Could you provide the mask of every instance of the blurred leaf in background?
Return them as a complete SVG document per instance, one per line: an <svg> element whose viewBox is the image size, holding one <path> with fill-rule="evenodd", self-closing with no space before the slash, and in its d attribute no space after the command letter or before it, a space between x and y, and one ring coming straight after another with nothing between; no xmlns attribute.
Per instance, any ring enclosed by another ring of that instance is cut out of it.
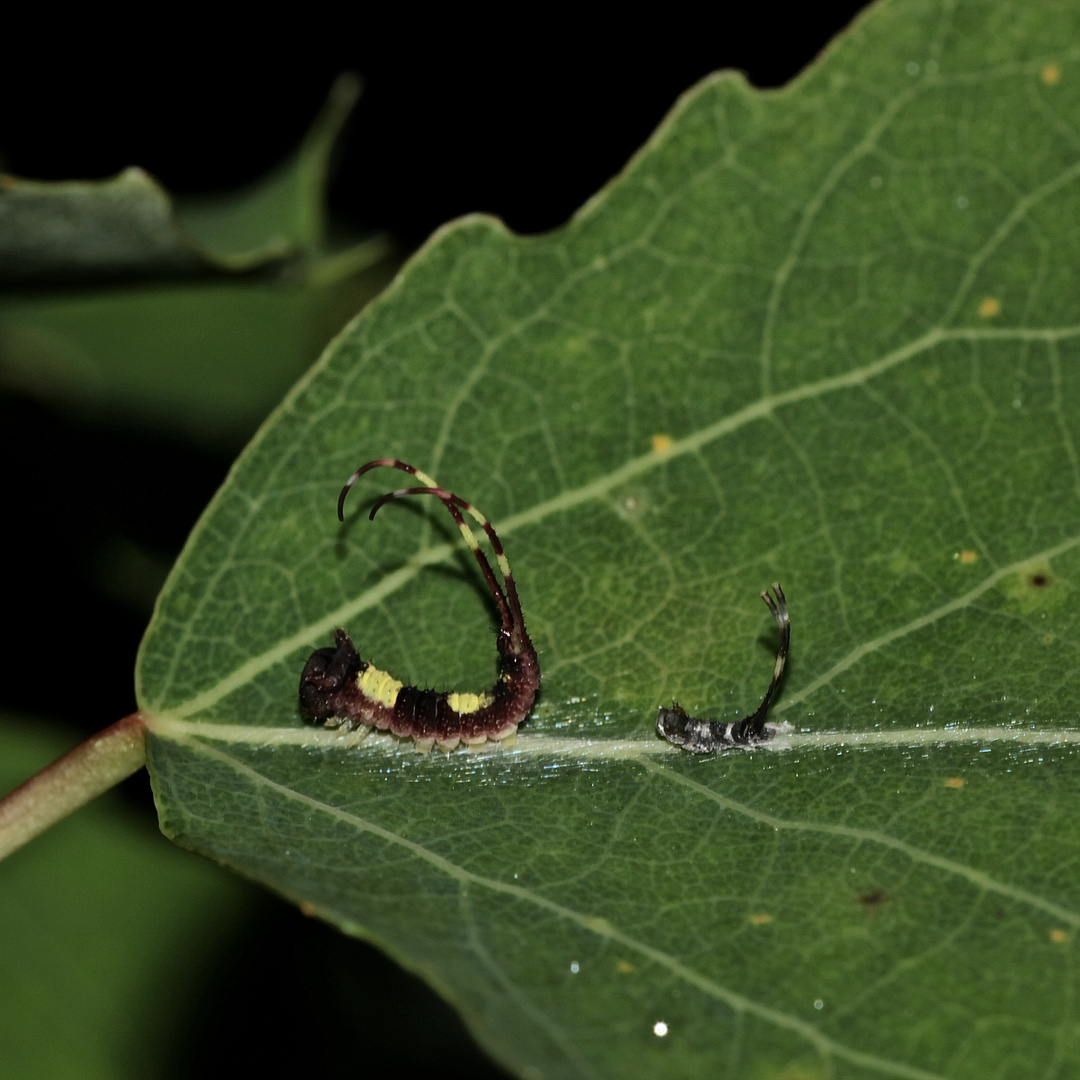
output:
<svg viewBox="0 0 1080 1080"><path fill-rule="evenodd" d="M327 176L335 143L361 91L357 77L341 75L303 143L287 162L247 190L219 197L182 200L173 205L154 180L136 168L102 182L45 184L7 179L0 189L0 282L11 290L0 305L0 384L96 419L170 431L207 444L238 447L345 322L387 283L396 265L391 243L384 234L349 240L332 236L325 210Z"/></svg>

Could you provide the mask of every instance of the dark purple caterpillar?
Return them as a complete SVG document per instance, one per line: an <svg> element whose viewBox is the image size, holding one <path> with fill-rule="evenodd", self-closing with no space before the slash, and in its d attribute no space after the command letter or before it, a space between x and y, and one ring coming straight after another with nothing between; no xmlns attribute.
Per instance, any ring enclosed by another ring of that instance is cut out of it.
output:
<svg viewBox="0 0 1080 1080"><path fill-rule="evenodd" d="M395 490L381 497L370 511L371 520L386 502L408 495L433 495L446 506L475 556L498 609L501 621L496 640L500 672L495 687L481 694L440 692L408 686L360 658L345 629L335 631L335 646L316 650L304 666L299 689L300 711L305 721L350 729L362 724L415 740L418 749L427 751L435 744L448 751L463 742L472 745L510 737L531 710L540 681L538 658L526 630L509 562L494 528L477 509L413 466L395 459L376 459L361 466L343 487L338 500L338 520L343 520L344 501L352 485L369 470L382 466L399 469L417 478L425 486ZM461 511L471 516L484 530L493 549L504 583L500 584Z"/></svg>
<svg viewBox="0 0 1080 1080"><path fill-rule="evenodd" d="M763 742L768 736L765 730L766 717L783 671L790 644L790 621L785 597L779 583L772 584L776 597L775 603L767 590L759 594L770 610L780 630L779 646L772 679L762 702L754 714L742 720L729 723L691 717L674 701L671 709L659 708L657 730L665 739L691 753L712 753L733 746L748 746Z"/></svg>

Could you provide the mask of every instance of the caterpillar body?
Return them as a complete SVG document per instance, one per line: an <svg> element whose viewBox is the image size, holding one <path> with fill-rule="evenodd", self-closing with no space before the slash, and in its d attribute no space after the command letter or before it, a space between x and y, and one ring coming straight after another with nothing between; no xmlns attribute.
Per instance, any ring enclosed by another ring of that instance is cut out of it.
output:
<svg viewBox="0 0 1080 1080"><path fill-rule="evenodd" d="M691 717L674 701L671 710L660 706L657 721L657 730L661 736L690 753L713 753L734 746L749 746L763 742L768 736L765 726L768 711L783 672L790 645L790 622L785 595L779 583L772 583L775 601L766 589L761 594L780 630L780 639L772 680L761 704L751 716L735 722L725 722Z"/></svg>
<svg viewBox="0 0 1080 1080"><path fill-rule="evenodd" d="M344 503L349 490L362 475L380 466L398 469L412 475L422 485L388 492L375 502L370 514L371 520L385 503L405 496L430 495L440 500L450 513L474 555L501 617L496 637L499 676L493 688L481 693L438 691L408 686L361 658L345 629L335 631L335 645L314 651L303 669L299 690L300 713L306 722L350 729L364 724L416 742L417 749L428 750L435 745L448 750L462 744L475 745L512 736L531 710L540 682L539 662L526 628L509 561L494 528L476 508L413 466L396 459L376 459L361 466L343 487L338 502L338 517L343 520ZM501 584L464 515L471 517L484 531L493 550L502 580Z"/></svg>

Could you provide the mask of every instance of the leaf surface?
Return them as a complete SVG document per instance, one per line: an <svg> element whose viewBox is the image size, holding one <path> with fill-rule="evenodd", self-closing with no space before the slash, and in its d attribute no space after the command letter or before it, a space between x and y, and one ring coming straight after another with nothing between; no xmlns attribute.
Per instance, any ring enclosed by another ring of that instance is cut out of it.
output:
<svg viewBox="0 0 1080 1080"><path fill-rule="evenodd" d="M1076 1073L1077 806L1077 643L1073 582L1080 569L1080 464L1077 457L1080 217L1079 16L1071 5L897 0L876 5L792 87L767 95L724 73L691 90L636 160L562 231L526 240L481 217L447 226L337 340L250 445L193 535L161 598L138 663L140 705L150 716L149 759L164 830L388 950L447 995L491 1052L525 1077L1065 1077ZM438 506L394 504L368 524L361 502L399 485L396 475L366 477L344 527L333 519L336 491L357 464L380 455L415 462L494 520L510 555L545 677L539 701L515 746L421 757L407 745L304 728L295 692L305 658L345 625L365 657L409 684L477 690L493 681L492 614L480 581ZM754 709L770 673L776 632L757 592L779 579L792 607L793 652L775 717L785 729L765 749L692 759L654 736L656 706L676 698L694 714L733 719Z"/></svg>

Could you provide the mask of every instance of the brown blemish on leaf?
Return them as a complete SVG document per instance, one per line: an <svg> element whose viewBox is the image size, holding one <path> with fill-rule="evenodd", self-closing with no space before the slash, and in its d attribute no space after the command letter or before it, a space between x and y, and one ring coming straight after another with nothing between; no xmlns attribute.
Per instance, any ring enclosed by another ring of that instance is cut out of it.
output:
<svg viewBox="0 0 1080 1080"><path fill-rule="evenodd" d="M626 961L619 961L616 965L616 970L622 974L629 974L635 971L634 965Z"/></svg>
<svg viewBox="0 0 1080 1080"><path fill-rule="evenodd" d="M1063 944L1067 942L1069 938L1069 933L1065 930L1060 928L1056 928L1050 931L1050 941L1056 944Z"/></svg>
<svg viewBox="0 0 1080 1080"><path fill-rule="evenodd" d="M991 296L987 296L981 301L978 308L978 314L985 318L993 317L999 314L1001 310L1001 304L1000 300Z"/></svg>
<svg viewBox="0 0 1080 1080"><path fill-rule="evenodd" d="M1070 598L1070 591L1062 587L1060 580L1054 573L1048 560L1038 559L1003 578L998 586L1002 593L1016 604L1021 614L1028 615L1034 612L1056 609L1064 606Z"/></svg>
<svg viewBox="0 0 1080 1080"><path fill-rule="evenodd" d="M773 921L773 916L766 913L757 913L750 916L749 920L751 924L757 926L769 924Z"/></svg>
<svg viewBox="0 0 1080 1080"><path fill-rule="evenodd" d="M943 782L944 787L952 789L959 789L965 787L965 780L961 777L950 777Z"/></svg>
<svg viewBox="0 0 1080 1080"><path fill-rule="evenodd" d="M1060 68L1055 64L1048 64L1041 69L1040 76L1041 80L1047 85L1055 85L1060 81L1061 73Z"/></svg>
<svg viewBox="0 0 1080 1080"><path fill-rule="evenodd" d="M651 439L651 444L653 452L660 454L668 452L674 443L670 435L664 434L654 434Z"/></svg>
<svg viewBox="0 0 1080 1080"><path fill-rule="evenodd" d="M875 908L884 902L889 899L889 894L883 890L874 890L874 891L864 894L859 897L859 902L868 908Z"/></svg>
<svg viewBox="0 0 1080 1080"><path fill-rule="evenodd" d="M316 915L317 911L315 904L309 901L304 901L299 905L299 909L302 914L307 917L312 917Z"/></svg>
<svg viewBox="0 0 1080 1080"><path fill-rule="evenodd" d="M978 553L970 549L965 549L957 554L956 558L963 564L972 564L978 561Z"/></svg>

